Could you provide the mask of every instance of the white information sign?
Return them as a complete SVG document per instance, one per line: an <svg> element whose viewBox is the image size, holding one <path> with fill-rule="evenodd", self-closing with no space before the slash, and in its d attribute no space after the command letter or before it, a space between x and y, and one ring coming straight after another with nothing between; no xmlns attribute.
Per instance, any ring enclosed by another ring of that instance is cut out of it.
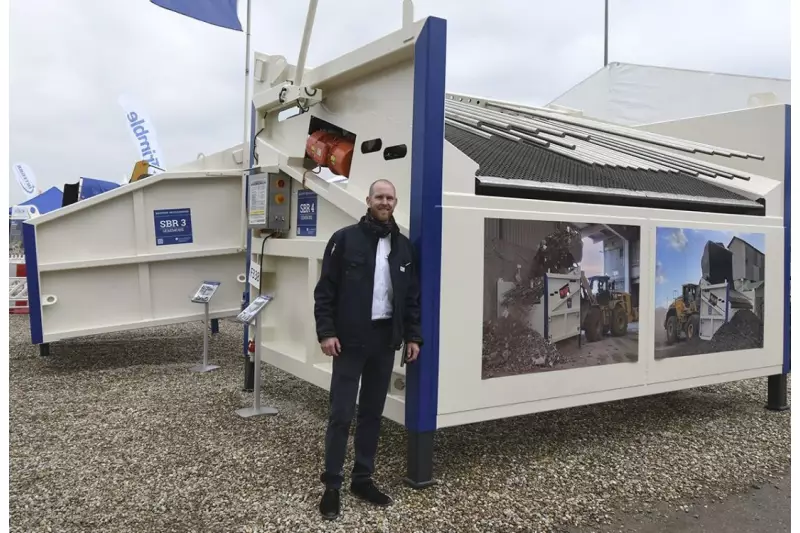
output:
<svg viewBox="0 0 800 533"><path fill-rule="evenodd" d="M260 290L261 265L251 262L250 267L248 279L251 286L253 286L256 290Z"/></svg>
<svg viewBox="0 0 800 533"><path fill-rule="evenodd" d="M273 297L272 295L259 295L252 303L235 318L242 323L248 324L272 301Z"/></svg>
<svg viewBox="0 0 800 533"><path fill-rule="evenodd" d="M266 214L267 204L268 176L264 176L252 177L251 175L249 187L249 199L248 222L249 226L264 226L267 222Z"/></svg>
<svg viewBox="0 0 800 533"><path fill-rule="evenodd" d="M208 303L212 298L219 287L221 282L211 281L204 281L195 294L192 299L192 302L197 303Z"/></svg>

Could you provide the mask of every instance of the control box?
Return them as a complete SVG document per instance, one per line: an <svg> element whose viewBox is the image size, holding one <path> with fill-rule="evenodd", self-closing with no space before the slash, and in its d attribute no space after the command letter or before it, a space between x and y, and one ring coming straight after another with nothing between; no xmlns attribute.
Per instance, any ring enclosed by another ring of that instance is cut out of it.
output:
<svg viewBox="0 0 800 533"><path fill-rule="evenodd" d="M264 173L262 174L251 174L249 181L248 224L249 229L263 229L284 232L290 230L292 179L282 173Z"/></svg>

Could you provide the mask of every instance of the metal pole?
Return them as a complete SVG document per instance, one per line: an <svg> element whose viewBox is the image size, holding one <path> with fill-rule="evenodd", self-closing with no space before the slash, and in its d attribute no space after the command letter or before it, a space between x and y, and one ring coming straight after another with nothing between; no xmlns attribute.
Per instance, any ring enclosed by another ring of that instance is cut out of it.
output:
<svg viewBox="0 0 800 533"><path fill-rule="evenodd" d="M243 140L245 144L249 144L249 139L248 132L249 128L250 106L249 92L250 86L249 79L250 73L251 37L251 22L252 4L251 0L247 0L246 32L246 46L245 69L244 122ZM243 159L245 162L247 159Z"/></svg>
<svg viewBox="0 0 800 533"><path fill-rule="evenodd" d="M609 4L609 0L605 0L605 15L604 38L604 66L608 66L608 26Z"/></svg>
<svg viewBox="0 0 800 533"><path fill-rule="evenodd" d="M310 0L302 41L294 78L295 79L294 84L299 87L302 83L303 75L305 67L305 62L308 49L317 6L317 0Z"/></svg>
<svg viewBox="0 0 800 533"><path fill-rule="evenodd" d="M254 334L255 344L254 380L254 385L253 394L254 398L253 409L254 413L258 413L260 408L261 380L261 361L260 322L260 313L256 316L255 323L255 330Z"/></svg>
<svg viewBox="0 0 800 533"><path fill-rule="evenodd" d="M260 313L256 315L254 326L255 360L254 364L253 407L236 410L236 414L244 418L263 415L274 415L278 413L276 408L268 406L261 406L261 401L260 397L261 391L261 366Z"/></svg>
<svg viewBox="0 0 800 533"><path fill-rule="evenodd" d="M196 372L206 372L220 368L216 365L211 365L208 363L209 345L210 309L209 311L210 303L205 301L204 306L203 337L203 359L202 364L192 367L189 371Z"/></svg>
<svg viewBox="0 0 800 533"><path fill-rule="evenodd" d="M244 95L243 136L244 150L250 151L250 138L249 134L250 120L251 99L249 94L250 84L251 35L252 1L248 0L247 5L246 28L246 45ZM242 205L243 209L241 221L241 234L246 242L247 224L247 181L248 171L244 170L242 176ZM249 153L247 157L243 157L243 166L248 167Z"/></svg>
<svg viewBox="0 0 800 533"><path fill-rule="evenodd" d="M251 123L255 128L255 116L251 98L248 97L249 83L251 44L250 40L252 7L251 0L247 0L246 30L245 86L244 107L243 142L248 152L247 157L243 157L243 163L247 161L247 167L252 169L254 162L253 153L255 145L250 130ZM244 170L242 176L242 212L241 229L246 250L245 273L249 272L250 260L251 235L248 225L248 182L249 170ZM249 385L248 374L250 366L247 348L249 327L245 324L243 334L243 351L245 366L245 391ZM246 280L243 295L243 310L249 302L249 284Z"/></svg>
<svg viewBox="0 0 800 533"><path fill-rule="evenodd" d="M204 339L203 362L203 367L207 367L208 365L209 336L209 328L210 324L209 315L209 302L205 302L204 307L205 318L204 323Z"/></svg>

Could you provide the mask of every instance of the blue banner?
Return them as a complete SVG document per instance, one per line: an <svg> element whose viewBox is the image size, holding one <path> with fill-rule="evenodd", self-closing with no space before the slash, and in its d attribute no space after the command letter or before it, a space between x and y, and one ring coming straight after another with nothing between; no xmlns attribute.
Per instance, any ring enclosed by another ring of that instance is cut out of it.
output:
<svg viewBox="0 0 800 533"><path fill-rule="evenodd" d="M117 183L103 180L87 178L81 178L79 196L79 200L84 200L89 198L119 187L120 185Z"/></svg>
<svg viewBox="0 0 800 533"><path fill-rule="evenodd" d="M152 3L158 6L188 17L213 25L238 31L242 31L242 27L237 12L237 0L151 0Z"/></svg>

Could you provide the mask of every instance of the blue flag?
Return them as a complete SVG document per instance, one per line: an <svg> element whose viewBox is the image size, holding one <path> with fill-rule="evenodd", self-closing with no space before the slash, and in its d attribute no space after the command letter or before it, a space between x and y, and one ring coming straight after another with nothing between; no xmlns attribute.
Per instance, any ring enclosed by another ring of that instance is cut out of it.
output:
<svg viewBox="0 0 800 533"><path fill-rule="evenodd" d="M242 31L242 27L237 12L237 0L150 0L153 4L194 19L214 25L238 31Z"/></svg>
<svg viewBox="0 0 800 533"><path fill-rule="evenodd" d="M79 200L87 199L119 187L118 183L96 179L82 177L79 186Z"/></svg>

